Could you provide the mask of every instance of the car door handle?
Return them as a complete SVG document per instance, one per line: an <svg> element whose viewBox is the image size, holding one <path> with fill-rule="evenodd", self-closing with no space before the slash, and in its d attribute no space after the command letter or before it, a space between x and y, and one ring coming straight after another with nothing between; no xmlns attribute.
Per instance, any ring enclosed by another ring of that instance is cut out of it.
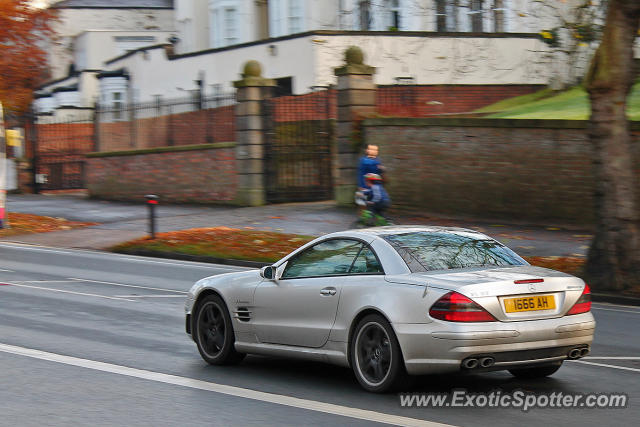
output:
<svg viewBox="0 0 640 427"><path fill-rule="evenodd" d="M336 294L337 292L338 291L334 288L323 288L320 292L321 295L326 296L332 296Z"/></svg>

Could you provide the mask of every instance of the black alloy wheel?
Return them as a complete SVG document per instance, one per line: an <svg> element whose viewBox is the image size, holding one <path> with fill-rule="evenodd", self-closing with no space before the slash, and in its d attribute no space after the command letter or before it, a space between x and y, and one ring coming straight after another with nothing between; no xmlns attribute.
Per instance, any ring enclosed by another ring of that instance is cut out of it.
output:
<svg viewBox="0 0 640 427"><path fill-rule="evenodd" d="M358 324L355 330L351 344L351 362L355 375L362 387L369 391L382 393L395 389L402 384L407 377L399 344L389 323L380 315L372 314L364 317Z"/></svg>
<svg viewBox="0 0 640 427"><path fill-rule="evenodd" d="M195 331L194 337L199 351L203 359L207 362L214 365L236 363L242 360L245 355L236 351L234 347L235 337L230 317L227 309L224 303L220 297L216 295L211 295L206 297L198 305L195 317L194 327Z"/></svg>

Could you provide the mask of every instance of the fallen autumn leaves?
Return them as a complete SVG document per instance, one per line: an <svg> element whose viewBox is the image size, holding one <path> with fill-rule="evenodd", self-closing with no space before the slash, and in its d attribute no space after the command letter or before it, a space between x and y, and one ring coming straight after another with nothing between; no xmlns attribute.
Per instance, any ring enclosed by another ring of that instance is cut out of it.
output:
<svg viewBox="0 0 640 427"><path fill-rule="evenodd" d="M314 237L272 232L222 227L183 230L156 234L156 240L140 239L124 243L111 249L116 252L133 253L142 250L146 252L172 253L249 261L270 262L275 262L295 249L313 239ZM585 259L574 257L526 257L527 261L534 265L554 269L579 276Z"/></svg>
<svg viewBox="0 0 640 427"><path fill-rule="evenodd" d="M0 229L0 237L4 237L23 234L49 232L66 230L96 225L97 223L69 221L65 219L30 214L16 213L8 212L8 219L9 227Z"/></svg>

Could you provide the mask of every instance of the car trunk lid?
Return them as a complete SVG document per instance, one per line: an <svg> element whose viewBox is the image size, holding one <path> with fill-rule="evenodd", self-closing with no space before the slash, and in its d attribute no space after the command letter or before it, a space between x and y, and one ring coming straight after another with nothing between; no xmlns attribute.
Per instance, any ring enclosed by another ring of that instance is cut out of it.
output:
<svg viewBox="0 0 640 427"><path fill-rule="evenodd" d="M580 279L570 275L552 270L530 266L514 266L510 267L471 269L418 273L413 274L425 280L429 287L458 292L472 299L500 321L516 321L549 318L563 316L579 298L585 283Z"/></svg>

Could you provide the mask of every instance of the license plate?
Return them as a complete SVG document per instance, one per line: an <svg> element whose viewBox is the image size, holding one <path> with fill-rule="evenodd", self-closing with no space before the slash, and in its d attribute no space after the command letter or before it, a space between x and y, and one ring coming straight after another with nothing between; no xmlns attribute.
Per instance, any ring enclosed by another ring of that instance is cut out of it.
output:
<svg viewBox="0 0 640 427"><path fill-rule="evenodd" d="M506 313L533 311L556 309L554 295L537 295L535 296L504 299L504 305Z"/></svg>

